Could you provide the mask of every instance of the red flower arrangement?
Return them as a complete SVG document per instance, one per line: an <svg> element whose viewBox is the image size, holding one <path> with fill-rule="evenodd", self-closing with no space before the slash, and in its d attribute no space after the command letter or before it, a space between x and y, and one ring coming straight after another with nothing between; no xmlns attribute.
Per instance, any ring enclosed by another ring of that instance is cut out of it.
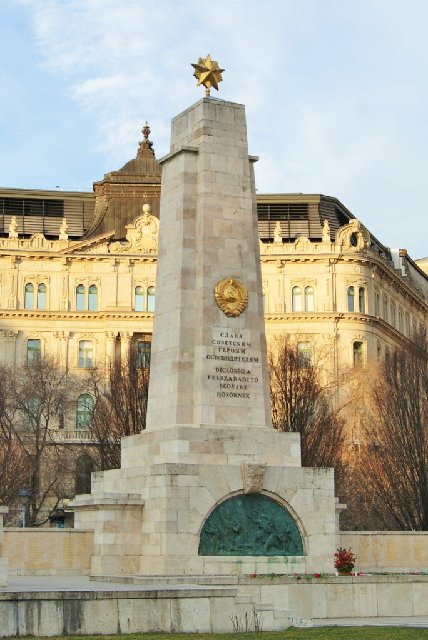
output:
<svg viewBox="0 0 428 640"><path fill-rule="evenodd" d="M340 574L346 575L350 575L354 568L356 559L356 555L351 551L351 548L347 549L341 547L334 553L334 563L335 567Z"/></svg>

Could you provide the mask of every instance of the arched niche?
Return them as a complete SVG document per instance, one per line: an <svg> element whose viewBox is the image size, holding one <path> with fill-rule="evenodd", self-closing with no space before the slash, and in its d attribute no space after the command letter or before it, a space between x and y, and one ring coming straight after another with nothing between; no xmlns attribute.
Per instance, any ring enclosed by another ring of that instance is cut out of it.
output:
<svg viewBox="0 0 428 640"><path fill-rule="evenodd" d="M200 536L199 555L222 556L304 556L302 537L294 519L286 508L268 496L260 494L240 494L227 499L216 507L207 518L202 528Z"/></svg>

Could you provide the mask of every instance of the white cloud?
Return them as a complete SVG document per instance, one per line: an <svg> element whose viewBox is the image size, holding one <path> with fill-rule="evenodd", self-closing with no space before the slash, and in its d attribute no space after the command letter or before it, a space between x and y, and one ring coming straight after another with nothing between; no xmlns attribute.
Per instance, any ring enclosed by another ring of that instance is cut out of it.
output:
<svg viewBox="0 0 428 640"><path fill-rule="evenodd" d="M414 228L425 223L423 186L427 172L425 106L428 101L428 87L424 80L428 58L428 4L423 0L409 0L405 4L392 0L361 0L357 3L334 0L233 0L218 0L210 10L195 0L125 0L20 0L31 17L43 69L66 84L71 98L97 132L98 146L114 170L135 154L138 133L146 118L151 125L158 156L168 151L170 118L203 95L195 86L190 63L208 52L227 70L218 96L246 104L251 152L261 156L256 172L259 191L311 191L337 195L357 215L388 244L404 244L397 241L410 232L402 215L403 198L412 202ZM405 244L413 240L416 254L428 253L422 240L407 238ZM376 201L376 215L370 210Z"/></svg>

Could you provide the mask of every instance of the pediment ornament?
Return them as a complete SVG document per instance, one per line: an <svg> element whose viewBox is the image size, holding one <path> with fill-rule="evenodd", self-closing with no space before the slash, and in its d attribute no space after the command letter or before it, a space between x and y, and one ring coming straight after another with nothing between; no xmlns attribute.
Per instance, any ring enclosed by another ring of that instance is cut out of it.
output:
<svg viewBox="0 0 428 640"><path fill-rule="evenodd" d="M295 249L302 252L311 252L313 249L312 244L308 237L304 236L300 236L295 242Z"/></svg>
<svg viewBox="0 0 428 640"><path fill-rule="evenodd" d="M349 223L338 230L336 236L336 242L342 246L342 249L350 251L357 252L370 247L370 234L357 219L351 219Z"/></svg>
<svg viewBox="0 0 428 640"><path fill-rule="evenodd" d="M159 220L150 213L150 204L143 204L143 214L134 221L134 223L126 226L127 231L126 238L126 242L115 242L110 245L110 252L118 253L127 252L147 254L156 254L158 250L158 242Z"/></svg>

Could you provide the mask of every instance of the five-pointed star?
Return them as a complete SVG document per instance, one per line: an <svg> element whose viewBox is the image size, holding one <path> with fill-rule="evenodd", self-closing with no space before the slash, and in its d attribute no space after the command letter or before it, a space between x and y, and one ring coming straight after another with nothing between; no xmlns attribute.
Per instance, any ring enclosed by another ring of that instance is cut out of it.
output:
<svg viewBox="0 0 428 640"><path fill-rule="evenodd" d="M218 91L218 84L222 79L221 73L225 70L220 68L217 61L212 60L209 53L205 59L199 58L197 64L192 64L195 70L194 75L198 81L197 86L204 85L208 96L211 85Z"/></svg>

